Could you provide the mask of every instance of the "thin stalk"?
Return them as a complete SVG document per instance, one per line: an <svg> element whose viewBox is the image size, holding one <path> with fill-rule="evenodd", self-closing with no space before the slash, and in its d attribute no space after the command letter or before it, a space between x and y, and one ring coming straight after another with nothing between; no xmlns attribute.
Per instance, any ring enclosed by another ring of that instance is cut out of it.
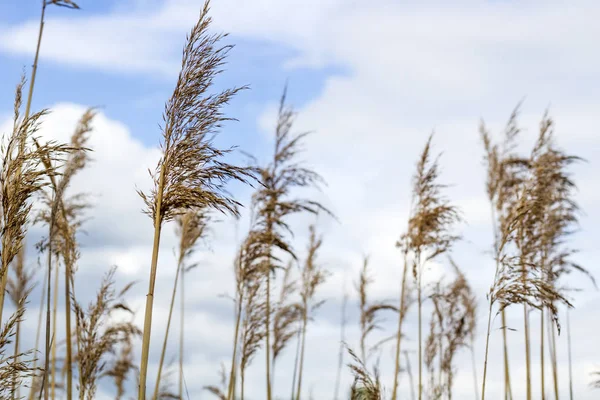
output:
<svg viewBox="0 0 600 400"><path fill-rule="evenodd" d="M392 396L392 400L396 400L397 396L398 378L400 370L401 339L402 335L402 327L404 316L405 291L407 274L407 262L406 258L407 256L405 251L404 256L404 265L401 286L400 304L398 320L398 328L396 342L395 364L394 377L393 389Z"/></svg>
<svg viewBox="0 0 600 400"><path fill-rule="evenodd" d="M531 376L530 365L530 354L529 331L529 322L527 308L527 306L524 302L523 306L524 324L524 333L526 357L526 380L527 386L526 390L527 396L527 400L531 400L532 398Z"/></svg>
<svg viewBox="0 0 600 400"><path fill-rule="evenodd" d="M55 339L52 343L52 349L51 382L51 396L52 400L56 399L56 349L57 325L56 321L57 319L58 297L59 277L58 273L59 265L56 259L55 262L55 268L56 268L54 280L54 294L52 316L52 335Z"/></svg>
<svg viewBox="0 0 600 400"><path fill-rule="evenodd" d="M300 353L301 341L301 329L299 329L298 328L296 353L294 361L294 367L292 381L292 388L290 400L294 400L294 394L296 386L296 382L298 371L298 366Z"/></svg>
<svg viewBox="0 0 600 400"><path fill-rule="evenodd" d="M162 163L159 179L159 184L157 190L157 196L154 223L154 231L153 250L151 262L151 267L148 292L146 300L142 347L142 353L140 367L140 377L138 391L138 400L145 400L146 396L146 389L147 371L149 359L150 342L152 321L153 304L157 267L160 239L162 224L162 217L161 212L163 196L165 175L165 164Z"/></svg>
<svg viewBox="0 0 600 400"><path fill-rule="evenodd" d="M34 63L32 67L32 71L28 94L24 117L25 120L29 118L34 88L37 69L38 65L38 61L42 38L45 21L44 21L46 5L47 5L46 0L42 0L42 8L39 28L38 37L36 48L36 52L34 58ZM24 146L24 143L21 144Z"/></svg>
<svg viewBox="0 0 600 400"><path fill-rule="evenodd" d="M241 385L240 394L240 400L244 400L245 381L245 371L242 369L240 372Z"/></svg>
<svg viewBox="0 0 600 400"><path fill-rule="evenodd" d="M544 308L541 309L540 330L540 349L541 383L541 399L544 400L546 399L545 394L545 374L544 345Z"/></svg>
<svg viewBox="0 0 600 400"><path fill-rule="evenodd" d="M168 338L170 327L174 306L179 277L182 269L183 259L182 254L180 253L174 284L172 292L172 296L169 311L164 339L158 368L157 379L156 378L154 393L152 397L153 400L157 399L159 394L162 371L163 366L167 348Z"/></svg>
<svg viewBox="0 0 600 400"><path fill-rule="evenodd" d="M266 357L266 374L267 396L267 400L271 400L270 360L271 359L270 344L270 279L270 264L267 269L266 295L266 317L265 322L266 326L266 330L265 334L266 338L266 347L265 351Z"/></svg>
<svg viewBox="0 0 600 400"><path fill-rule="evenodd" d="M42 293L40 297L40 305L38 319L38 325L36 333L35 348L36 353L39 348L39 343L42 321L44 304L45 298ZM28 400L33 400L35 395L35 388L34 381L38 378L35 374L32 378L31 388L30 388ZM37 371L37 363L38 357L34 357L33 371ZM42 286L44 288L48 279L48 272L44 276L44 280Z"/></svg>
<svg viewBox="0 0 600 400"><path fill-rule="evenodd" d="M414 380L413 377L410 360L408 353L405 350L404 354L406 359L407 369L407 373L409 378L409 382L411 394L411 400L415 400Z"/></svg>
<svg viewBox="0 0 600 400"><path fill-rule="evenodd" d="M422 298L421 275L420 277L422 271L419 272L417 279L418 310L418 358L419 366L418 389L418 399L422 400L422 393L423 389L422 382ZM419 256L417 256L418 267L420 267Z"/></svg>
<svg viewBox="0 0 600 400"><path fill-rule="evenodd" d="M69 261L65 260L65 319L66 341L66 357L65 361L66 365L66 390L67 400L72 400L73 396L72 371L72 347L71 324L71 302L70 304L71 288L70 284L71 282L72 271L71 264L72 260L69 255Z"/></svg>
<svg viewBox="0 0 600 400"><path fill-rule="evenodd" d="M508 353L506 319L505 309L503 309L501 313L502 322L503 330L502 328L503 334L503 340L504 360L504 364L505 396L505 400L512 400L512 393L510 379L510 375Z"/></svg>
<svg viewBox="0 0 600 400"><path fill-rule="evenodd" d="M54 225L56 216L56 197L55 199L56 192L53 190L52 199L51 216L50 216L47 254L48 274L46 301L46 338L44 375L43 386L44 400L49 400L48 384L50 363L51 337L51 295L52 249L54 229Z"/></svg>
<svg viewBox="0 0 600 400"><path fill-rule="evenodd" d="M550 330L549 339L551 343L551 360L553 368L552 373L553 371L553 381L555 396L555 400L559 400L558 376L557 356L556 347L556 341L554 325L552 323L550 319L548 322L548 327ZM551 315L548 315L549 320Z"/></svg>
<svg viewBox="0 0 600 400"><path fill-rule="evenodd" d="M439 349L439 355L438 359L439 363L438 376L438 387L443 390L443 386L442 384L443 380L442 376L443 350L443 337L441 334L442 325L440 320L440 328ZM451 387L449 384L448 386L449 390ZM438 319L442 319L439 316L438 317Z"/></svg>
<svg viewBox="0 0 600 400"><path fill-rule="evenodd" d="M241 320L242 306L243 297L239 295L237 302L236 319L234 336L233 345L233 352L229 380L227 400L233 400L234 396L235 388L235 379L237 363L237 353L239 333L240 324Z"/></svg>
<svg viewBox="0 0 600 400"><path fill-rule="evenodd" d="M296 396L296 400L300 400L302 380L303 368L304 359L305 345L306 334L307 318L307 314L306 303L304 306L303 320L302 331L302 340L300 354L300 358L298 372L298 383Z"/></svg>
<svg viewBox="0 0 600 400"><path fill-rule="evenodd" d="M479 395L477 377L476 359L475 355L474 342L473 340L470 347L472 367L473 377L473 378L475 393L475 400L479 400Z"/></svg>
<svg viewBox="0 0 600 400"><path fill-rule="evenodd" d="M492 311L493 305L491 301L490 302L488 316L485 351L484 364L483 376L482 385L482 393L481 400L485 400L485 390L486 384L487 368L489 349L489 343L491 327L491 321Z"/></svg>
<svg viewBox="0 0 600 400"><path fill-rule="evenodd" d="M181 268L181 279L180 283L181 287L180 302L180 320L179 361L179 393L180 399L183 399L184 387L184 374L183 370L184 356L184 330L185 324L184 315L185 301L184 284L185 268Z"/></svg>
<svg viewBox="0 0 600 400"><path fill-rule="evenodd" d="M569 392L570 400L573 400L573 383L572 374L571 341L570 319L568 306L566 311L567 323L567 335L568 355L569 377ZM555 386L556 392L558 394L557 387L557 383Z"/></svg>

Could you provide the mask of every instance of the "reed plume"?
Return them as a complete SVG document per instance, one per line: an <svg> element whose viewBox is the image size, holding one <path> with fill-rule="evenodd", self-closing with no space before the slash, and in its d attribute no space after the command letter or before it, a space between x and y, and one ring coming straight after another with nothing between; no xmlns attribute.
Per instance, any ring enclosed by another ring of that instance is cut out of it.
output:
<svg viewBox="0 0 600 400"><path fill-rule="evenodd" d="M208 15L210 1L206 1L196 24L189 35L183 52L182 67L173 94L166 104L164 114L163 139L161 145L162 155L155 170L151 174L154 186L150 193L139 192L146 205L146 213L152 218L154 225L154 239L148 292L146 304L140 373L139 400L145 399L156 273L162 224L191 209L215 210L236 215L240 204L225 192L224 185L231 179L246 183L251 174L251 170L226 163L221 159L231 150L220 150L213 146L210 135L215 133L227 119L220 110L241 88L230 89L216 94L207 93L218 73L231 46L216 47L225 34L209 35L208 30L212 19Z"/></svg>

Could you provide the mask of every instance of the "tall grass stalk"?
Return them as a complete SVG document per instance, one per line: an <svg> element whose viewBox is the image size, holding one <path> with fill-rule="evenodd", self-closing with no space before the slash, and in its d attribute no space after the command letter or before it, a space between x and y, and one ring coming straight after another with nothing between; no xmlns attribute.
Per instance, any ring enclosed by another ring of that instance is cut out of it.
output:
<svg viewBox="0 0 600 400"><path fill-rule="evenodd" d="M211 19L208 15L210 2L206 1L197 23L191 31L183 52L182 67L173 94L165 106L162 147L162 155L152 176L154 187L149 194L139 192L146 205L146 212L153 220L154 234L148 291L145 310L138 399L145 400L156 276L162 224L187 210L197 208L214 209L221 212L237 215L239 203L227 195L223 188L226 182L233 179L245 182L251 175L248 169L234 166L220 160L229 150L219 150L212 145L210 135L215 133L227 119L220 110L241 88L227 90L215 95L206 93L217 75L231 46L215 47L224 35L208 35Z"/></svg>

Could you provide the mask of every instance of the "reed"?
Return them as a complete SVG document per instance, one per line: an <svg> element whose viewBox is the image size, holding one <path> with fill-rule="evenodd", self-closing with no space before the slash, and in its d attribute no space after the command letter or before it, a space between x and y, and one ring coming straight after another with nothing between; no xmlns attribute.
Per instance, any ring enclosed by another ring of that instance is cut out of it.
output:
<svg viewBox="0 0 600 400"><path fill-rule="evenodd" d="M279 103L277 123L275 131L275 143L272 161L267 166L254 168L262 184L252 196L252 232L249 237L254 240L253 247L260 250L252 252L254 258L251 262L255 265L259 265L264 277L265 287L265 331L266 383L267 400L272 400L271 365L272 360L271 325L272 308L271 303L271 279L276 270L284 268L280 265L280 258L274 253L281 252L297 260L295 251L288 237L292 232L287 221L291 215L302 213L316 214L323 212L332 215L322 204L317 201L310 199L292 197L292 188L318 188L323 182L322 178L312 170L295 161L302 148L302 141L309 133L294 134L292 130L295 114L294 110L286 104L287 87L285 87Z"/></svg>
<svg viewBox="0 0 600 400"><path fill-rule="evenodd" d="M207 94L214 79L219 73L225 58L232 46L216 47L224 35L208 35L211 19L208 15L210 2L206 1L197 23L190 32L183 52L182 67L173 93L165 106L162 146L162 155L152 176L154 188L148 193L139 192L146 206L145 212L151 217L154 225L154 239L144 323L138 399L145 400L155 286L162 224L189 210L199 208L237 215L240 204L225 192L224 185L232 179L246 183L251 176L251 170L226 163L222 159L231 150L220 150L213 146L210 135L215 133L227 119L220 110L241 88L226 90L217 94Z"/></svg>

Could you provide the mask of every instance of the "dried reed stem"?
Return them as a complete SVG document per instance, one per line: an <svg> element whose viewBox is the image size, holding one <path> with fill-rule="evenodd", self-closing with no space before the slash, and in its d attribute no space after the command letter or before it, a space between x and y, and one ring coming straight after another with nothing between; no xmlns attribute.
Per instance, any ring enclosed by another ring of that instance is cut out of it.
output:
<svg viewBox="0 0 600 400"><path fill-rule="evenodd" d="M571 354L572 356L571 347L571 338L570 321L569 310L567 306L566 317L567 315L567 339L568 355L569 377L569 400L573 400L573 389L572 368L572 361Z"/></svg>
<svg viewBox="0 0 600 400"><path fill-rule="evenodd" d="M53 289L54 295L52 313L52 337L55 339L52 341L51 354L51 396L52 400L56 399L56 378L57 380L56 371L56 352L57 344L56 346L57 338L57 318L58 296L59 277L58 273L59 267L59 263L57 259L55 262L55 266L54 291Z"/></svg>
<svg viewBox="0 0 600 400"><path fill-rule="evenodd" d="M347 308L348 294L346 291L346 286L344 283L344 293L342 301L341 309L340 332L340 348L338 356L338 366L336 376L334 394L334 400L339 400L339 391L340 387L341 373L343 362L344 347L345 337L345 330L347 322L346 309Z"/></svg>
<svg viewBox="0 0 600 400"><path fill-rule="evenodd" d="M181 285L180 294L180 319L179 342L179 365L178 388L178 394L180 399L183 399L184 389L184 342L185 320L185 291L184 293L185 285L185 275L186 269L182 268L180 272L181 276L180 287Z"/></svg>

